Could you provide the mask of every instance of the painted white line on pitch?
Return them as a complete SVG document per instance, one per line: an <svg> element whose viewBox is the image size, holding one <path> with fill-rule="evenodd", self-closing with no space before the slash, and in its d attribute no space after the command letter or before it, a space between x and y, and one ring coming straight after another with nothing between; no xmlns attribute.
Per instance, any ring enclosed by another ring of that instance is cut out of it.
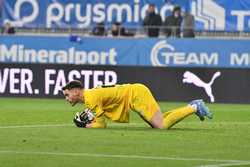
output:
<svg viewBox="0 0 250 167"><path fill-rule="evenodd" d="M44 124L28 125L16 125L4 126L0 126L0 129L17 128L35 128L52 127L61 127L74 126L73 122L72 124ZM126 127L133 126L144 126L148 124L144 123L114 123L110 122L109 124L108 122L108 126L122 126L120 127L128 126ZM250 122L206 122L206 124L212 124L210 123L217 124L231 124L246 125L250 125ZM202 122L183 122L179 124L186 125L190 125L205 124Z"/></svg>
<svg viewBox="0 0 250 167"><path fill-rule="evenodd" d="M230 163L226 163L220 164L209 165L205 165L197 166L198 167L226 167L237 166L246 165L250 165L250 162L234 162Z"/></svg>
<svg viewBox="0 0 250 167"><path fill-rule="evenodd" d="M28 125L18 125L4 126L0 126L0 129L18 128L36 128L51 127L61 127L74 126L73 122L72 124L44 124ZM123 124L119 123L109 123L108 126L127 126L127 125L131 126L146 125L142 123L124 123L126 124L122 123Z"/></svg>
<svg viewBox="0 0 250 167"><path fill-rule="evenodd" d="M47 124L43 125L42 124L32 125L18 125L4 126L0 126L0 129L5 129L14 128L12 129L19 128L41 128L45 127L43 128L50 127L65 127L74 126L73 122L72 124L49 124L45 125ZM133 125L131 126L144 125L141 123L131 123L124 125L126 124L121 124L115 123L115 124L113 123L108 124L111 126L125 126L129 125L129 126Z"/></svg>
<svg viewBox="0 0 250 167"><path fill-rule="evenodd" d="M0 150L0 154L23 154L42 155L63 156L71 156L90 157L109 158L118 158L137 159L141 159L160 160L169 160L188 161L205 161L209 162L232 163L250 163L250 161L234 160L228 160L212 159L194 158L190 158L174 157L170 157L152 156L134 155L123 155L107 154L81 153L71 153L53 152L40 152L26 151L22 151L4 150Z"/></svg>
<svg viewBox="0 0 250 167"><path fill-rule="evenodd" d="M51 124L43 125L39 124L41 125L20 125L6 126L0 126L0 129L4 129L15 128L34 128L49 127L62 127L69 126L73 126L73 124Z"/></svg>

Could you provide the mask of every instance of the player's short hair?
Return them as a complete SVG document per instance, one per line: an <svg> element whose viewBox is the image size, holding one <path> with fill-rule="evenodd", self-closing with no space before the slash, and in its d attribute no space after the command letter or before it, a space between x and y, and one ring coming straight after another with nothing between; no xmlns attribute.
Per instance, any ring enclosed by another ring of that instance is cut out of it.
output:
<svg viewBox="0 0 250 167"><path fill-rule="evenodd" d="M62 90L66 90L66 89L70 90L74 88L78 88L82 89L83 87L82 83L81 82L77 80L75 80L68 82L63 88L62 86Z"/></svg>

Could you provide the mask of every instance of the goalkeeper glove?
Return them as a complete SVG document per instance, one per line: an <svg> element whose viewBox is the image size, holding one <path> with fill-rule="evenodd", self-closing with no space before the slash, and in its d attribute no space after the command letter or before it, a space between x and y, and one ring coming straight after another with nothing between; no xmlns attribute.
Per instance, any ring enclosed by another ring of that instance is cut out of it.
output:
<svg viewBox="0 0 250 167"><path fill-rule="evenodd" d="M89 109L85 109L84 111L80 113L78 111L76 114L73 120L73 121L77 127L80 127L85 128L87 124L89 124L94 120L94 116L91 110Z"/></svg>

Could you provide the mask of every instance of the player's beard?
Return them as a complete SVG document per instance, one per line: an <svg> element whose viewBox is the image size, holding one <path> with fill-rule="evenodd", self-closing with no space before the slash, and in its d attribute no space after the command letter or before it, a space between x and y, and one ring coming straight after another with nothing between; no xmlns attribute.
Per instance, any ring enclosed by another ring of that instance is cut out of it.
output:
<svg viewBox="0 0 250 167"><path fill-rule="evenodd" d="M76 105L77 103L77 101L72 103L71 104L72 107Z"/></svg>
<svg viewBox="0 0 250 167"><path fill-rule="evenodd" d="M70 103L72 107L76 105L76 104L80 102L80 100L76 97L74 98L72 98L70 102Z"/></svg>

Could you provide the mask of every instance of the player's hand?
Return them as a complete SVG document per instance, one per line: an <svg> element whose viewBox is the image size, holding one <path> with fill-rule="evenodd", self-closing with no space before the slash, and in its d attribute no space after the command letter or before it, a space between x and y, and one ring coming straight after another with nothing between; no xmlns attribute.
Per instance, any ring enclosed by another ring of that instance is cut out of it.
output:
<svg viewBox="0 0 250 167"><path fill-rule="evenodd" d="M78 111L76 114L73 120L73 121L77 127L80 127L84 128L94 120L94 116L92 111L89 109L85 109L84 111L80 113Z"/></svg>

